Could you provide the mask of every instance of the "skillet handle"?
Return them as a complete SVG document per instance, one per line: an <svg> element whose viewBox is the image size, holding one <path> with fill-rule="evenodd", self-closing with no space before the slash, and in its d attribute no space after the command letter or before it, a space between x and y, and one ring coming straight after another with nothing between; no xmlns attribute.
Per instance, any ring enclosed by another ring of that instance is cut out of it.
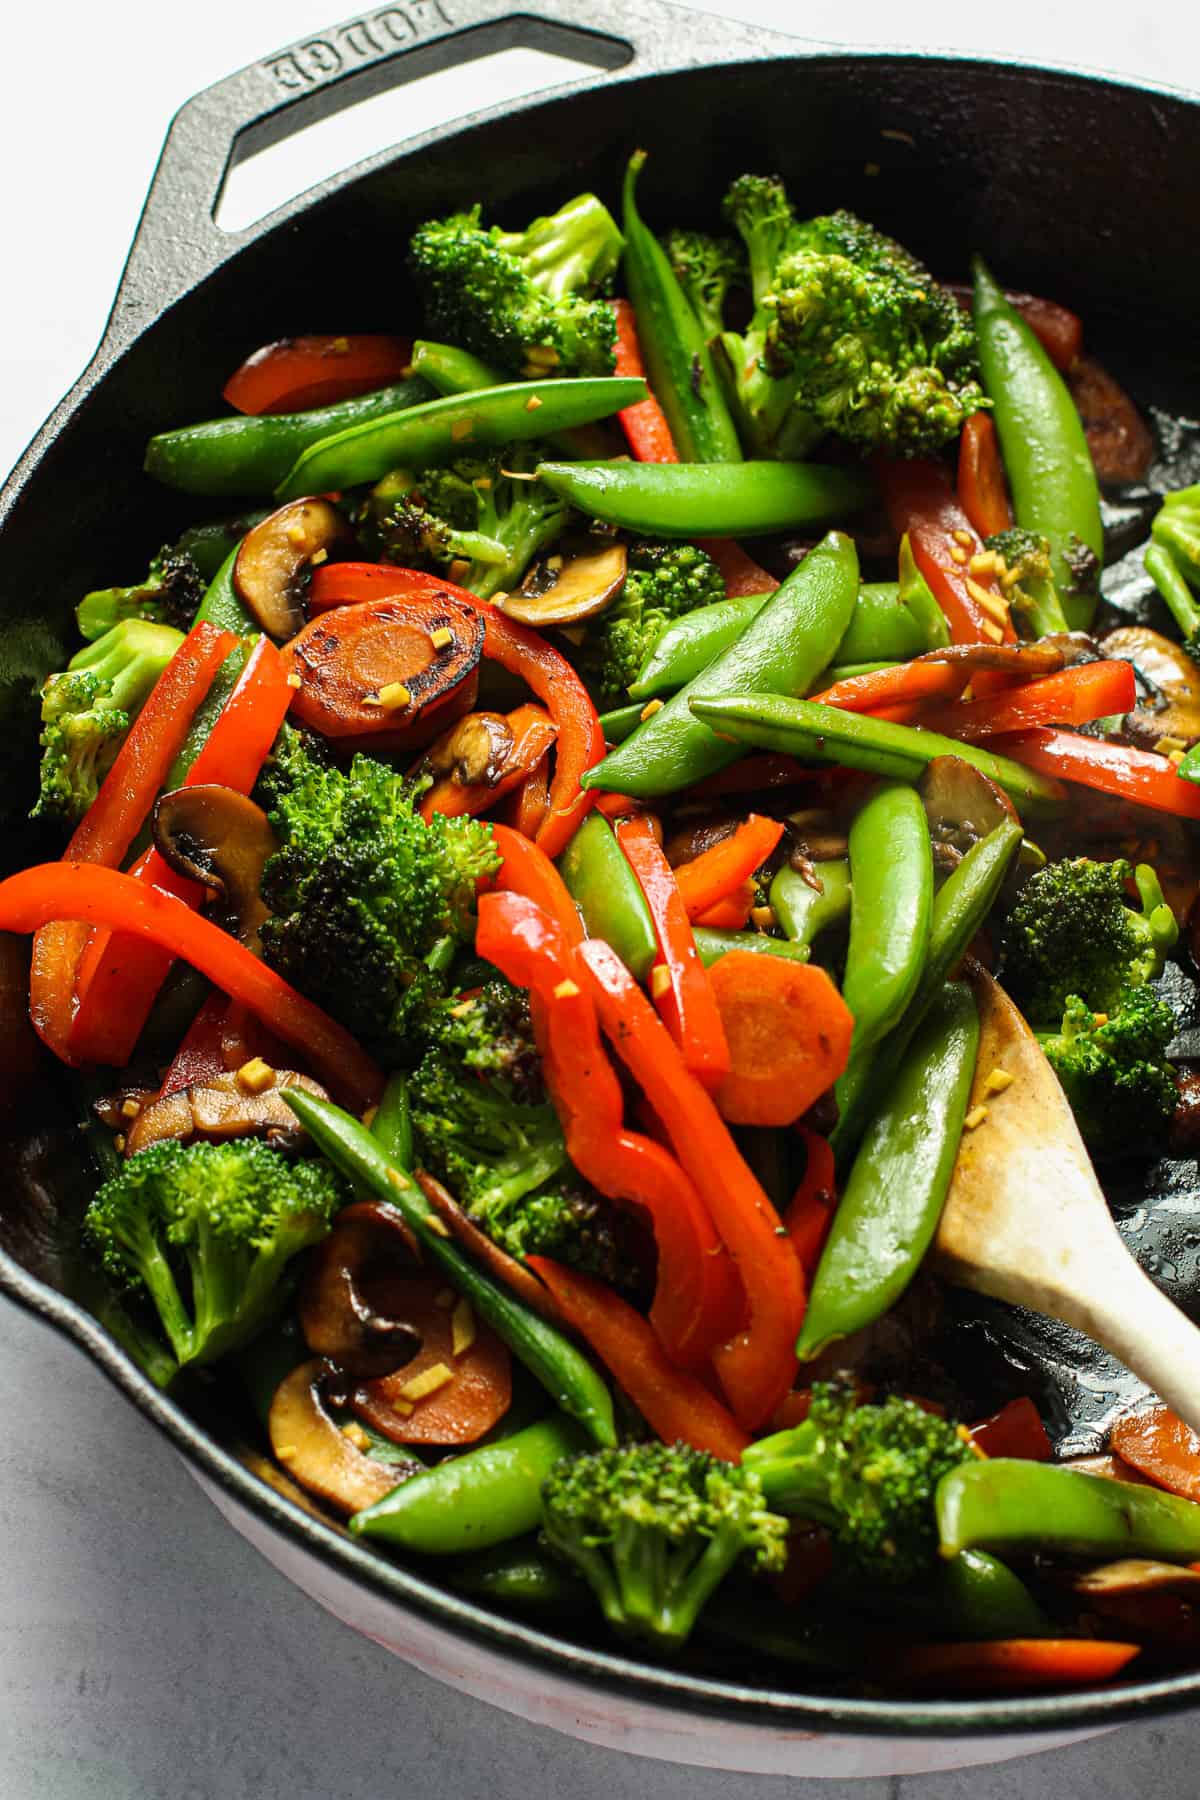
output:
<svg viewBox="0 0 1200 1800"><path fill-rule="evenodd" d="M557 53L589 65L587 73L562 87L592 87L717 60L753 60L777 54L784 40L772 33L652 0L534 0L525 8L519 0L397 0L305 38L246 67L188 100L170 124L108 324L101 353L115 356L167 306L213 272L260 232L349 180L354 171L343 171L245 230L230 233L217 227L214 216L229 169L257 152L354 103L444 68L515 46ZM451 119L427 140L458 129L462 120Z"/></svg>

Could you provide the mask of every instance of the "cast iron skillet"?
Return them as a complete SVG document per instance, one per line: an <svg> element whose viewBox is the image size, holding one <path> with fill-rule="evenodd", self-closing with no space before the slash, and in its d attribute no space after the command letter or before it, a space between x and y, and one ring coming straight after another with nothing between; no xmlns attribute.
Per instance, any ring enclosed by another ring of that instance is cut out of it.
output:
<svg viewBox="0 0 1200 1800"><path fill-rule="evenodd" d="M411 317L402 249L415 222L484 197L490 212L520 222L587 186L614 197L625 158L636 141L653 152L640 197L649 218L700 223L735 172L783 170L802 212L846 205L882 223L949 279L979 245L1008 283L1047 293L1084 313L1090 344L1146 404L1200 417L1195 309L1200 290L1200 235L1181 229L1177 195L1190 192L1200 156L1200 102L1188 96L1040 69L889 53L843 54L643 0L534 0L524 13L510 0L401 0L267 58L192 99L173 122L102 345L86 374L49 419L0 495L0 709L31 714L31 684L60 663L72 602L97 580L128 577L194 510L136 474L152 431L211 413L225 375L251 347L295 329L402 329ZM39 1101L4 1148L9 1175L0 1230L0 1286L71 1336L206 1475L284 1534L379 1592L532 1663L549 1661L610 1692L788 1728L947 1736L1008 1729L1058 1731L1186 1704L1200 1697L1200 1671L1071 1697L931 1703L807 1693L778 1672L760 1686L648 1665L585 1642L568 1642L473 1605L362 1547L259 1482L233 1454L232 1427L218 1409L166 1399L139 1374L86 1309L86 1278L72 1251L88 1179L49 1065ZM565 88L444 126L337 177L238 235L219 232L212 216L227 167L305 124L383 87L514 44L576 56L593 72ZM1060 1447L1096 1448L1108 1416L1138 1390L1081 1339L975 1300L956 1307L960 1347L978 1356L984 1392L1040 1388ZM1117 1207L1138 1255L1192 1311L1200 1310L1199 1238L1186 1233L1200 1200L1195 1163L1163 1163L1139 1172ZM59 852L18 824L31 791L18 757L0 794L11 815L4 858L8 868Z"/></svg>

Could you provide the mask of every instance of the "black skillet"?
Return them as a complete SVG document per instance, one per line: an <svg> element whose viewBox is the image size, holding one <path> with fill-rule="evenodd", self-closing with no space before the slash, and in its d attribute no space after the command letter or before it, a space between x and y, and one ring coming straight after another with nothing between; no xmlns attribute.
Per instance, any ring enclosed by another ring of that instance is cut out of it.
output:
<svg viewBox="0 0 1200 1800"><path fill-rule="evenodd" d="M1024 66L889 53L844 54L644 0L531 0L413 0L377 9L250 66L190 101L173 122L103 341L91 366L41 430L0 495L0 725L13 750L0 796L6 814L5 871L58 851L20 823L31 795L32 686L60 661L73 603L90 585L131 572L194 511L138 474L145 439L159 428L212 414L224 377L252 347L293 330L402 330L414 316L402 259L407 232L417 220L485 198L489 213L518 223L586 186L612 198L629 148L640 142L652 152L640 197L651 220L704 223L729 177L744 170L782 170L802 212L847 205L884 225L950 279L980 246L1008 284L1052 295L1086 317L1088 344L1159 417L1165 456L1157 476L1194 479L1195 435L1171 422L1200 416L1200 238L1182 209L1200 162L1200 101L1181 94ZM546 1634L463 1601L432 1581L374 1555L264 1486L236 1456L236 1424L219 1397L167 1400L138 1373L86 1310L86 1277L74 1254L76 1221L91 1179L49 1065L4 1146L8 1176L0 1226L0 1287L80 1342L113 1380L227 1496L355 1581L515 1660L567 1669L596 1695L690 1709L718 1722L888 1735L961 1736L1000 1731L1065 1732L1200 1699L1200 1671L1063 1697L922 1703L823 1694L775 1669L768 1684L643 1664L581 1638ZM571 85L442 126L333 178L245 231L224 234L212 219L227 168L321 116L417 76L512 45L558 52L590 65ZM970 1297L950 1301L945 1353L967 1367L981 1403L1037 1391L1064 1453L1091 1450L1137 1385L1073 1333ZM1194 1161L1131 1168L1112 1189L1122 1227L1139 1258L1189 1311L1200 1315L1200 1181ZM1113 590L1118 604L1141 607L1147 590L1135 567Z"/></svg>

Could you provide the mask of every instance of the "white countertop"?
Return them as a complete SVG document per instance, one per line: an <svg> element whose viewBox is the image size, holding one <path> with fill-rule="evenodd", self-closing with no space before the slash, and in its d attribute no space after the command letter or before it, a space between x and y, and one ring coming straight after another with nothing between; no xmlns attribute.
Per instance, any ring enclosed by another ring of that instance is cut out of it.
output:
<svg viewBox="0 0 1200 1800"><path fill-rule="evenodd" d="M318 1610L227 1529L166 1445L70 1344L0 1300L5 1431L0 1436L0 1795L5 1800L341 1800L570 1796L575 1800L747 1800L796 1790L781 1780L684 1770L599 1750L532 1728L427 1680ZM115 0L99 7L8 8L0 41L5 74L0 153L6 171L4 276L0 291L0 469L7 467L87 360L100 334L169 115L189 94L239 65L330 23L331 0L210 0L200 9ZM729 0L707 10L859 46L886 41L1071 63L1161 82L1200 81L1200 11L1191 7L1055 8L1025 0L972 10L946 0L912 0L903 8L813 0L803 9L769 0ZM1193 1721L1138 1724L1084 1746L984 1771L886 1782L821 1784L820 1800L1058 1800L1063 1795L1118 1800L1143 1791L1171 1800L1196 1793ZM348 120L340 149L326 141L318 154L349 162L371 149ZM297 148L295 187L306 186L322 169ZM376 141L397 136L394 114ZM464 111L476 89L463 77Z"/></svg>

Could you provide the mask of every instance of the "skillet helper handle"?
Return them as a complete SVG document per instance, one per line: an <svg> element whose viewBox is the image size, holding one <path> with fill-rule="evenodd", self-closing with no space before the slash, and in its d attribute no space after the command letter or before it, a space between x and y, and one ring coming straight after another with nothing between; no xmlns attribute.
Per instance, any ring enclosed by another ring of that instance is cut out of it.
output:
<svg viewBox="0 0 1200 1800"><path fill-rule="evenodd" d="M348 106L425 75L515 46L559 54L587 65L577 79L560 84L565 92L711 61L766 58L788 41L768 32L652 0L531 0L527 8L517 0L397 0L308 36L244 68L186 101L170 125L110 317L103 347L109 357L116 355L170 304L215 271L250 240L311 204L312 189L245 230L227 233L216 225L215 213L228 172L235 164ZM355 169L334 174L315 191L327 195L354 177ZM459 120L451 119L425 142L458 130Z"/></svg>

